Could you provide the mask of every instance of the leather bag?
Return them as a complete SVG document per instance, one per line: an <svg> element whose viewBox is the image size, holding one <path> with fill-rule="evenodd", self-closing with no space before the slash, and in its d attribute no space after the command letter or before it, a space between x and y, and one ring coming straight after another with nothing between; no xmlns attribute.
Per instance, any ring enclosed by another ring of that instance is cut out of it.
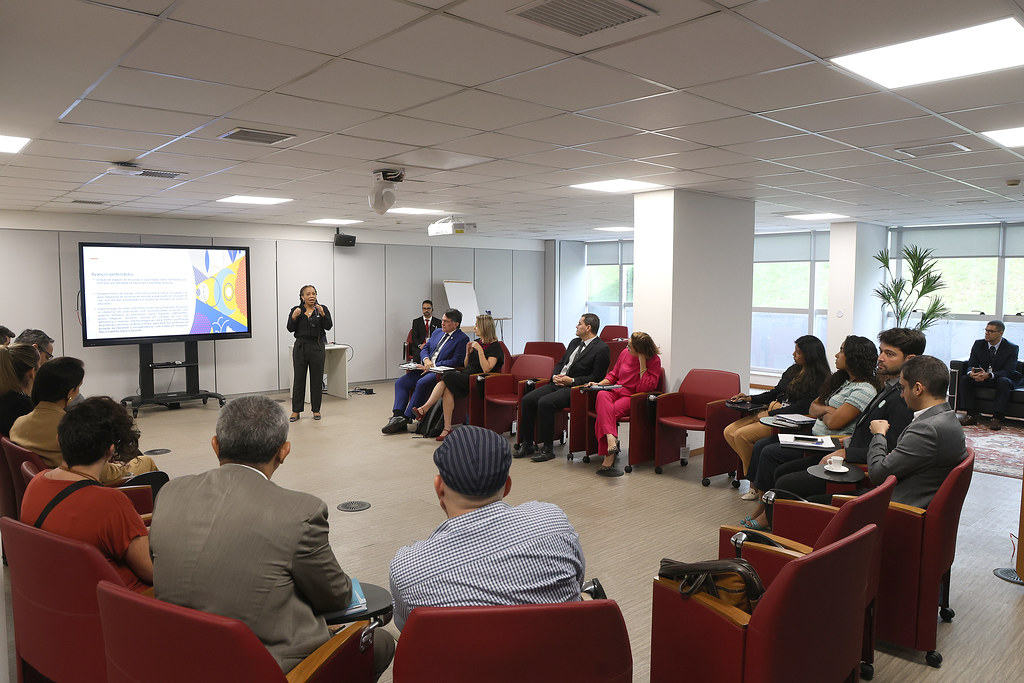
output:
<svg viewBox="0 0 1024 683"><path fill-rule="evenodd" d="M741 558L713 560L691 563L685 563L666 558L661 560L659 576L680 582L679 590L681 595L688 597L697 592L704 592L749 614L753 611L764 592L764 587L756 571L750 563Z"/></svg>

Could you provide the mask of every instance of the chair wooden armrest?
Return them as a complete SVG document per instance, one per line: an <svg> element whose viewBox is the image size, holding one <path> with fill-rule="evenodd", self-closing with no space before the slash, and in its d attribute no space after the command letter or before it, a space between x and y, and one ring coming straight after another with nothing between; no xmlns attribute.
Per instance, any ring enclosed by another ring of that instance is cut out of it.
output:
<svg viewBox="0 0 1024 683"><path fill-rule="evenodd" d="M670 393L664 393L657 395L656 402L656 413L658 417L665 416L678 415L682 414L685 404L685 398L683 394L678 392L672 392Z"/></svg>
<svg viewBox="0 0 1024 683"><path fill-rule="evenodd" d="M697 593L682 600L691 600L707 609L713 614L719 616L729 624L739 628L745 628L751 619L749 614L712 596L705 593ZM680 582L662 577L656 577L655 582L667 588L678 595Z"/></svg>
<svg viewBox="0 0 1024 683"><path fill-rule="evenodd" d="M907 514L913 517L923 517L926 513L925 509L905 504L890 502L889 507L890 511L894 511Z"/></svg>
<svg viewBox="0 0 1024 683"><path fill-rule="evenodd" d="M140 517L143 521L146 526L148 527L151 525L153 514L151 513L140 514Z"/></svg>
<svg viewBox="0 0 1024 683"><path fill-rule="evenodd" d="M803 501L787 500L776 498L772 508L772 529L774 533L786 538L809 545L813 544L827 525L838 511L837 507Z"/></svg>
<svg viewBox="0 0 1024 683"><path fill-rule="evenodd" d="M812 546L804 544L786 537L771 533L761 532L756 532L780 544L783 548L775 548L778 550L788 550L796 552L800 554L805 554L812 551ZM734 548L731 542L731 538L737 533L751 531L741 526L726 526L720 527L720 557L733 557L734 553L727 555L721 553L722 546L721 539L728 543L728 548ZM755 545L763 547L772 547L769 545L760 543L755 540L748 540L743 546L744 549L750 546Z"/></svg>
<svg viewBox="0 0 1024 683"><path fill-rule="evenodd" d="M323 680L349 680L358 681L371 679L360 677L359 672L351 670L351 659L347 657L338 659L338 668L331 665L342 650L354 649L358 651L360 639L364 629L370 624L366 620L352 623L336 635L332 637L308 656L286 675L287 683L302 683ZM372 648L368 648L368 662L372 670Z"/></svg>

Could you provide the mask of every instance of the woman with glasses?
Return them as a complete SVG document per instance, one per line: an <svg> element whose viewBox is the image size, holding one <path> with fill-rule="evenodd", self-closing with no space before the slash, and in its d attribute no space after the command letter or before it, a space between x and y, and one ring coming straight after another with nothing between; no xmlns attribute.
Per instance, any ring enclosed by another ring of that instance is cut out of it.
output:
<svg viewBox="0 0 1024 683"><path fill-rule="evenodd" d="M13 343L7 346L0 346L0 434L9 438L11 428L16 419L32 411L33 405L30 395L37 368L40 362L40 353L32 344Z"/></svg>

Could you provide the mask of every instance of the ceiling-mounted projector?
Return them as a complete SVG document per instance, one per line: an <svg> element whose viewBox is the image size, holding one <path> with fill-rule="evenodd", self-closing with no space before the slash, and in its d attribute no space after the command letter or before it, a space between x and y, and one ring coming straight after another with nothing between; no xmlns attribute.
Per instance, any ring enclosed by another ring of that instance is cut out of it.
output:
<svg viewBox="0 0 1024 683"><path fill-rule="evenodd" d="M138 176L143 174L144 169L134 162L114 162L113 166L107 169L106 173L112 175Z"/></svg>
<svg viewBox="0 0 1024 683"><path fill-rule="evenodd" d="M474 233L478 232L476 223L468 223L454 216L448 216L428 225L428 236L434 236L455 234Z"/></svg>
<svg viewBox="0 0 1024 683"><path fill-rule="evenodd" d="M396 183L404 181L405 169L380 169L373 172L375 180L368 198L370 208L379 214L383 215L393 206L396 200L395 193Z"/></svg>

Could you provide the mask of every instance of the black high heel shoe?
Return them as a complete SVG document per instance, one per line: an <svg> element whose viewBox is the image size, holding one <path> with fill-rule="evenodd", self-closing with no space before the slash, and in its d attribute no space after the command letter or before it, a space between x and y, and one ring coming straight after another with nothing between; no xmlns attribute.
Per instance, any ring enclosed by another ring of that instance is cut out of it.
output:
<svg viewBox="0 0 1024 683"><path fill-rule="evenodd" d="M599 476L608 477L619 477L624 475L623 470L616 468L617 461L621 448L617 439L615 446L608 451L608 455L613 457L613 463L610 465L601 465L596 472Z"/></svg>

